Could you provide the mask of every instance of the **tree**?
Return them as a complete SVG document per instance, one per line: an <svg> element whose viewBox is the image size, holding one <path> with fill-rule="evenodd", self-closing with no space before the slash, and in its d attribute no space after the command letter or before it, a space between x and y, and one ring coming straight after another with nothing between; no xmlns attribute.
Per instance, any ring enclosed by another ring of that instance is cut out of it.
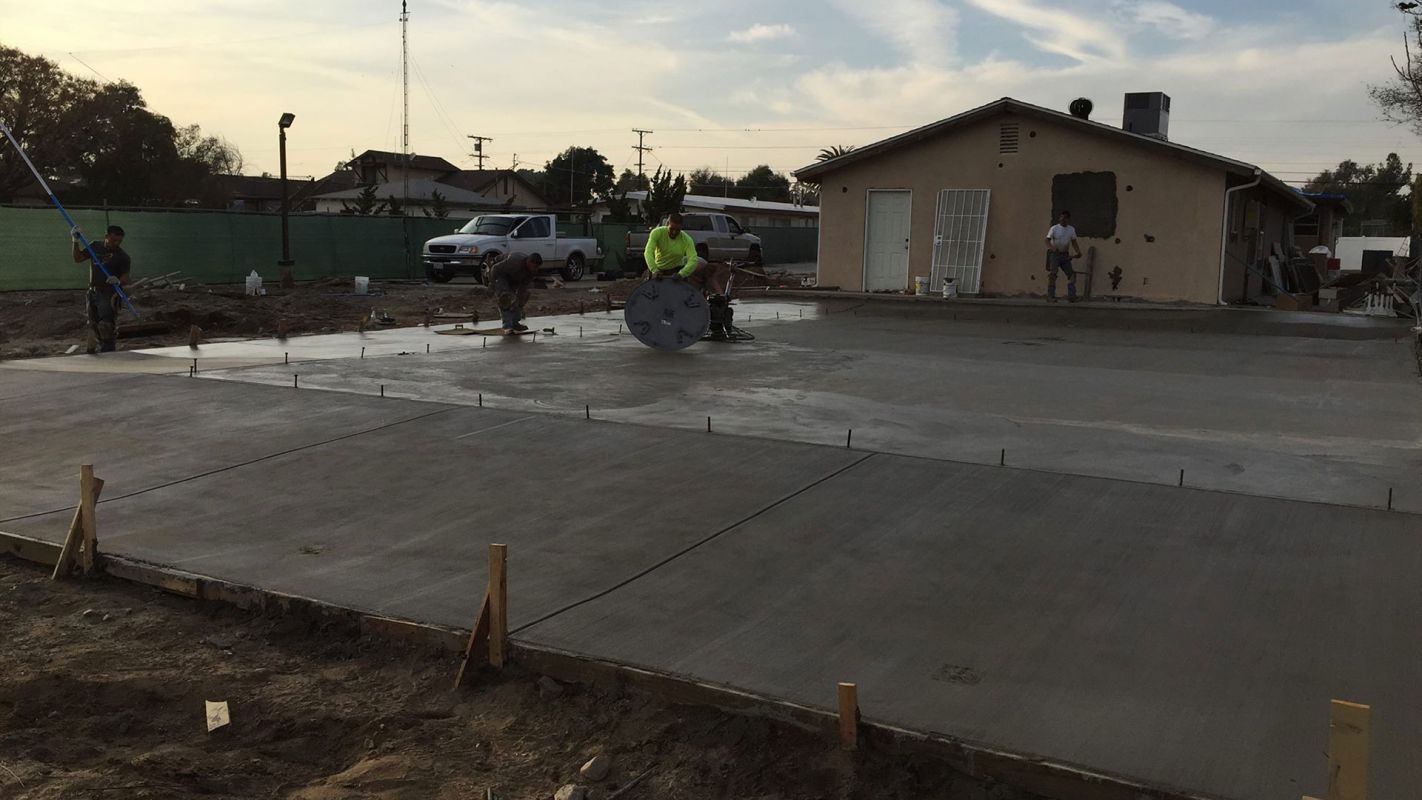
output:
<svg viewBox="0 0 1422 800"><path fill-rule="evenodd" d="M1404 164L1396 153L1392 153L1381 163L1364 165L1350 159L1342 162L1333 170L1325 170L1305 185L1305 191L1339 193L1347 196L1354 210L1344 221L1344 235L1360 235L1363 221L1386 220L1393 233L1402 234L1411 230L1412 205L1414 198L1411 197L1412 163Z"/></svg>
<svg viewBox="0 0 1422 800"><path fill-rule="evenodd" d="M642 178L628 168L624 168L622 172L618 177L615 188L621 192L635 191L643 189L643 182Z"/></svg>
<svg viewBox="0 0 1422 800"><path fill-rule="evenodd" d="M432 190L430 199L431 203L430 208L422 210L425 216L440 219L444 219L448 217L450 210L446 199L441 193L436 190Z"/></svg>
<svg viewBox="0 0 1422 800"><path fill-rule="evenodd" d="M730 183L729 179L717 173L709 167L704 167L693 171L687 176L688 194L705 195L727 195Z"/></svg>
<svg viewBox="0 0 1422 800"><path fill-rule="evenodd" d="M204 136L196 125L178 128L166 117L149 110L138 87L122 82L104 84L70 75L52 61L0 45L0 114L42 173L61 188L70 202L130 205L168 205L206 198L213 193L212 175L239 173L243 161L236 148L216 137ZM0 148L0 201L33 185L33 178L12 148Z"/></svg>
<svg viewBox="0 0 1422 800"><path fill-rule="evenodd" d="M1403 34L1404 53L1401 63L1395 56L1391 60L1395 74L1389 82L1370 86L1368 90L1371 97L1381 110L1385 118L1395 122L1411 125L1414 131L1422 135L1422 19L1416 3L1400 3L1396 6L1408 18L1407 29Z"/></svg>
<svg viewBox="0 0 1422 800"><path fill-rule="evenodd" d="M354 205L342 201L342 214L366 216L377 215L384 213L386 209L386 204L378 199L374 184L364 186L355 198Z"/></svg>
<svg viewBox="0 0 1422 800"><path fill-rule="evenodd" d="M570 147L545 164L545 180L543 186L543 194L554 206L571 207L588 203L593 197L604 195L615 184L615 174L612 166L596 149L589 147Z"/></svg>
<svg viewBox="0 0 1422 800"><path fill-rule="evenodd" d="M731 194L742 199L755 199L771 202L791 202L791 196L789 187L790 183L786 176L773 170L767 165L759 165L736 181Z"/></svg>
<svg viewBox="0 0 1422 800"><path fill-rule="evenodd" d="M684 197L687 192L687 183L684 175L678 175L674 178L669 170L665 171L660 165L656 172L649 181L647 198L643 202L642 207L646 222L653 225L659 224L662 218L671 213L680 211Z"/></svg>
<svg viewBox="0 0 1422 800"><path fill-rule="evenodd" d="M856 148L852 145L835 145L821 149L819 153L816 157L816 161L824 161L847 154Z"/></svg>
<svg viewBox="0 0 1422 800"><path fill-rule="evenodd" d="M814 206L820 205L820 189L818 184L797 181L790 186L791 202L801 205Z"/></svg>
<svg viewBox="0 0 1422 800"><path fill-rule="evenodd" d="M389 195L386 201L386 213L391 216L404 216L405 214L403 201L397 199L394 195Z"/></svg>

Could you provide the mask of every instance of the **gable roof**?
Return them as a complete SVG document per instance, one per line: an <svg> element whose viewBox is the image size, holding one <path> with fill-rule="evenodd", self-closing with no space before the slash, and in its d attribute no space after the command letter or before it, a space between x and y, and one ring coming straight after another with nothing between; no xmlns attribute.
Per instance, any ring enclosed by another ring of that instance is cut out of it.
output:
<svg viewBox="0 0 1422 800"><path fill-rule="evenodd" d="M1265 185L1288 197L1302 207L1312 209L1312 203L1292 187L1252 164L1165 140L1126 131L1119 128L1010 98L1010 96L947 118L850 151L845 154L801 168L793 174L800 180L816 180L820 176L852 163L908 145L918 143L959 128L1006 113L1012 113L1076 127L1083 130L1134 145L1155 149L1161 153L1219 169L1231 174L1252 178L1258 173Z"/></svg>
<svg viewBox="0 0 1422 800"><path fill-rule="evenodd" d="M471 191L483 193L493 183L506 177L517 181L526 192L536 197L541 205L547 205L547 201L543 193L529 181L514 170L459 170L441 177L440 182Z"/></svg>
<svg viewBox="0 0 1422 800"><path fill-rule="evenodd" d="M454 172L460 170L457 166L440 157L414 154L410 155L410 165L411 169L445 172ZM363 165L368 163L394 165L398 166L403 163L405 157L401 154L387 151L367 150L353 158L349 163Z"/></svg>

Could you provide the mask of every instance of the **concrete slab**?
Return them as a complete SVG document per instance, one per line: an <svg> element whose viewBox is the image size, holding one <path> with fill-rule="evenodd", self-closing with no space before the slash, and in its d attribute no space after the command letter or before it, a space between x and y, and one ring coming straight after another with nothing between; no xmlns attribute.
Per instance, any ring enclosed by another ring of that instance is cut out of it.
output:
<svg viewBox="0 0 1422 800"><path fill-rule="evenodd" d="M966 738L1224 797L1294 799L1305 793L1323 797L1328 703L1333 697L1374 704L1372 790L1379 796L1403 796L1422 783L1422 764L1412 754L1422 737L1422 696L1416 690L1422 647L1414 622L1422 613L1422 539L1414 516L877 455L616 591L515 634L517 638L832 708L836 681L856 681L865 717Z"/></svg>
<svg viewBox="0 0 1422 800"><path fill-rule="evenodd" d="M754 302L741 308L760 339L751 345L700 345L670 356L640 348L624 336L500 341L484 349L318 363L301 367L303 385L362 394L374 394L381 383L398 396L454 403L477 402L508 409L580 415L588 404L601 418L696 429L711 415L718 431L831 445L843 442L852 427L856 446L883 451L996 465L1004 449L1009 463L1044 470L1176 484L1183 469L1187 486L1371 507L1386 506L1388 487L1394 487L1394 507L1422 513L1422 487L1398 478L1422 468L1422 391L1408 342L1189 332L1215 317L1136 329L1009 322L1010 317L954 320L952 310L896 304L859 309L825 305L804 322L785 309L779 322ZM203 374L210 378L276 384L290 383L292 368L261 367Z"/></svg>
<svg viewBox="0 0 1422 800"><path fill-rule="evenodd" d="M78 501L77 477L80 464L92 463L105 482L105 501L199 474L408 420L440 410L445 406L282 388L141 375L64 374L22 371L0 371L0 436L4 457L0 459L0 528L15 517L72 507Z"/></svg>
<svg viewBox="0 0 1422 800"><path fill-rule="evenodd" d="M843 450L587 421L568 421L527 414L459 408L116 500L100 504L100 542L113 553L369 611L457 627L470 624L486 582L487 544L508 543L511 556L510 621L522 625L611 587L863 457ZM68 511L1 524L5 531L58 541L68 524ZM424 404L386 401L407 415L441 409ZM261 389L210 382L208 390L230 394ZM278 427L292 435L305 424L296 420Z"/></svg>

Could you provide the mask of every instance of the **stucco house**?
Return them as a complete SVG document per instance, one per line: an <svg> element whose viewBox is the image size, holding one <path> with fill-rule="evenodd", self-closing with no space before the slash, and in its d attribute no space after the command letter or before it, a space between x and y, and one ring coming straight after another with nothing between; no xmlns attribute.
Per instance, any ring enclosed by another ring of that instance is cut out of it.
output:
<svg viewBox="0 0 1422 800"><path fill-rule="evenodd" d="M1093 248L1089 291L1092 296L1128 297L1160 302L1241 303L1268 293L1265 264L1274 244L1290 245L1294 219L1314 210L1310 200L1257 166L1167 141L1170 98L1160 93L1127 94L1122 128L1089 120L1089 105L1076 104L1073 115L1006 98L800 169L797 178L821 184L819 284L857 291L910 290L917 276L929 277L935 291L946 277L955 280L962 295L1045 295L1045 234L1058 210L1071 210L1083 250Z"/></svg>
<svg viewBox="0 0 1422 800"><path fill-rule="evenodd" d="M406 207L406 213L418 215L433 210L433 196L436 191L444 200L451 218L466 218L503 209L542 209L548 206L547 200L535 186L512 170L462 170L441 157L413 154L408 158L408 181L406 177L406 158L400 154L385 151L367 150L354 158L342 169L319 182L323 187L302 197L312 209L319 213L339 213L368 186L374 186L379 199L394 197Z"/></svg>

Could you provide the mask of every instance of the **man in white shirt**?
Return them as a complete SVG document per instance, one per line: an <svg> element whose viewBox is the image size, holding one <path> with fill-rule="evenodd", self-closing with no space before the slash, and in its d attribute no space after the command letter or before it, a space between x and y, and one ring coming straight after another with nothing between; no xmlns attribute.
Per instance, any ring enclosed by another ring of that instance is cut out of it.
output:
<svg viewBox="0 0 1422 800"><path fill-rule="evenodd" d="M1048 278L1048 300L1052 302L1056 301L1056 289L1057 273L1059 269L1067 275L1068 295L1069 302L1076 302L1077 298L1075 274L1072 264L1073 258L1080 258L1081 254L1075 229L1071 224L1071 213L1063 209L1058 218L1058 222L1049 229L1046 239L1049 255Z"/></svg>

